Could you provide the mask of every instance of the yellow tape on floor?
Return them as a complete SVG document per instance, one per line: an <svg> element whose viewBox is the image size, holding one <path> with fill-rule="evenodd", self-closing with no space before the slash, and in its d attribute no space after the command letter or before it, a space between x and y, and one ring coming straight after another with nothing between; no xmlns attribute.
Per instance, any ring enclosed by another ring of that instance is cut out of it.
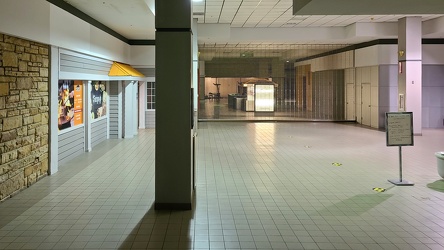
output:
<svg viewBox="0 0 444 250"><path fill-rule="evenodd" d="M373 188L374 191L379 192L384 192L387 190L383 188L374 187L376 188Z"/></svg>

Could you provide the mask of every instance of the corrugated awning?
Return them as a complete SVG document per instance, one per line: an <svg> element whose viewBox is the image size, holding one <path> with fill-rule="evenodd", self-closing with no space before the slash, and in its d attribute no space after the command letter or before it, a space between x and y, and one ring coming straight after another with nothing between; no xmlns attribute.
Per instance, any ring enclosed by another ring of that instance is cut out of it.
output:
<svg viewBox="0 0 444 250"><path fill-rule="evenodd" d="M132 67L130 65L117 62L113 62L113 65L112 65L108 75L111 76L131 76L144 77L144 75Z"/></svg>

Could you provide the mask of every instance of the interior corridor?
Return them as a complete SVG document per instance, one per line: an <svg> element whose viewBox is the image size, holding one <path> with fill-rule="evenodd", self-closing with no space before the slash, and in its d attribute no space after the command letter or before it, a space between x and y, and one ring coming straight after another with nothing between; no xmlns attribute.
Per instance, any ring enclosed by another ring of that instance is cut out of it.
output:
<svg viewBox="0 0 444 250"><path fill-rule="evenodd" d="M444 182L438 174L434 152L444 151L444 130L423 130L423 136L415 136L415 146L403 147L403 177L416 185L402 187L393 185L386 180L399 178L398 147L386 147L386 133L349 124L322 122L315 123L309 122L200 122L197 139L197 162L195 202L193 211L157 211L153 210L154 194L154 145L155 131L151 129L139 130L136 138L121 140L108 140L81 157L62 165L58 173L44 178L32 186L0 204L0 249L354 249L444 249ZM385 192L376 192L373 188L384 188Z"/></svg>

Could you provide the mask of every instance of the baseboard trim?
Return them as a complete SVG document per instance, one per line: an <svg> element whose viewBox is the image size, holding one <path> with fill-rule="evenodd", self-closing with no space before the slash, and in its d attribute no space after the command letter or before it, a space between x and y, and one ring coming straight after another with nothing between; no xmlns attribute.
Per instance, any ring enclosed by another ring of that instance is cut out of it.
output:
<svg viewBox="0 0 444 250"><path fill-rule="evenodd" d="M154 205L154 209L157 210L192 210L192 204L190 203L155 203Z"/></svg>

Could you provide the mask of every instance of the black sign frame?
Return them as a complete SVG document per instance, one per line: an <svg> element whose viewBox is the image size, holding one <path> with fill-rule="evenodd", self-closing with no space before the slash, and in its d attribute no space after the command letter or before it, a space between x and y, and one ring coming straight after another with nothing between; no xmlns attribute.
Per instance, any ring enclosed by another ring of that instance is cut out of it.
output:
<svg viewBox="0 0 444 250"><path fill-rule="evenodd" d="M413 112L386 112L386 146L414 146L413 120Z"/></svg>

